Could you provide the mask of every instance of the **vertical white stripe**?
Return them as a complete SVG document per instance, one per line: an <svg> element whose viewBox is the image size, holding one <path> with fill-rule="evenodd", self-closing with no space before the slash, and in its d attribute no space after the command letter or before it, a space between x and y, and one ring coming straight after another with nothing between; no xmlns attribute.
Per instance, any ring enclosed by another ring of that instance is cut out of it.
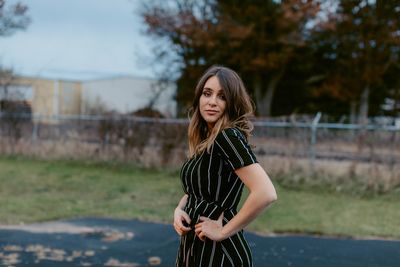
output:
<svg viewBox="0 0 400 267"><path fill-rule="evenodd" d="M209 262L209 267L212 267L213 265L214 256L215 252L216 245L216 241L213 241L213 246Z"/></svg>
<svg viewBox="0 0 400 267"><path fill-rule="evenodd" d="M202 159L202 156L200 156L195 162L190 175L190 179L191 183L190 183L192 186L192 191L194 191L193 185L195 184L193 181L193 172L196 168L197 163Z"/></svg>
<svg viewBox="0 0 400 267"><path fill-rule="evenodd" d="M187 192L190 192L189 183L189 174L190 166L194 163L195 163L194 159L192 159L191 161L190 159L190 164L188 164L186 171L185 177L186 185Z"/></svg>
<svg viewBox="0 0 400 267"><path fill-rule="evenodd" d="M187 164L190 162L188 160L187 163L186 161L182 167L180 174L181 180L182 180L182 184L184 192L188 192L187 179L186 173L187 169L185 168L187 168Z"/></svg>
<svg viewBox="0 0 400 267"><path fill-rule="evenodd" d="M178 252L175 263L175 266L178 266L178 263L182 256L182 245L183 237L180 238L180 243Z"/></svg>
<svg viewBox="0 0 400 267"><path fill-rule="evenodd" d="M227 159L228 158L230 157L228 155L219 142L215 140L215 142L221 150Z"/></svg>
<svg viewBox="0 0 400 267"><path fill-rule="evenodd" d="M232 237L227 238L229 239L229 240L232 244L236 252L236 253L238 256L241 262L241 266L243 266L243 261L238 250L237 249L234 242L233 243Z"/></svg>
<svg viewBox="0 0 400 267"><path fill-rule="evenodd" d="M208 180L207 178L208 186L208 191L209 195L211 195L211 191L210 187L211 183L211 176L210 178L211 170L212 161L213 157L214 145L211 147L210 160L209 158L208 174L207 172L208 176Z"/></svg>
<svg viewBox="0 0 400 267"><path fill-rule="evenodd" d="M206 206L204 208L202 212L202 214L205 214L208 209L209 205L210 204L206 202ZM200 213L200 215L201 215L201 214Z"/></svg>
<svg viewBox="0 0 400 267"><path fill-rule="evenodd" d="M230 183L233 172L229 172L228 181L228 183ZM236 176L236 175L235 174L235 176Z"/></svg>
<svg viewBox="0 0 400 267"><path fill-rule="evenodd" d="M211 217L215 211L218 207L216 205L209 214L210 214Z"/></svg>
<svg viewBox="0 0 400 267"><path fill-rule="evenodd" d="M189 250L191 255L193 256L194 255L193 250L194 252L194 246L196 237L194 237L191 248ZM188 260L189 262L189 259Z"/></svg>
<svg viewBox="0 0 400 267"><path fill-rule="evenodd" d="M185 262L186 256L186 236L187 238L186 234L183 239L183 253L184 251L183 255L184 253L183 257L183 261Z"/></svg>
<svg viewBox="0 0 400 267"><path fill-rule="evenodd" d="M244 164L244 162L242 158L236 149L236 148L231 141L227 135L226 132L222 132L223 135L227 142L230 146L236 155L240 162L240 165L243 166ZM233 165L232 167L234 167Z"/></svg>
<svg viewBox="0 0 400 267"><path fill-rule="evenodd" d="M253 161L251 162L255 163L254 157L252 153L250 152L248 144L247 144L243 141L243 137L238 136L238 130L234 129L236 130L234 131L237 137L242 145L242 147L246 150L248 155L249 155L249 158ZM243 135L241 134L240 134L241 136Z"/></svg>
<svg viewBox="0 0 400 267"><path fill-rule="evenodd" d="M217 188L215 197L215 201L218 201L220 192L221 183L222 177L222 172L221 174L222 170L223 162L224 161L220 160L219 163L218 177Z"/></svg>
<svg viewBox="0 0 400 267"><path fill-rule="evenodd" d="M202 266L203 257L205 245L205 242L202 242L202 250L200 259L199 266Z"/></svg>
<svg viewBox="0 0 400 267"><path fill-rule="evenodd" d="M226 197L222 203L221 206L224 206L225 202L229 199L230 194L235 187L236 183L241 180L237 179L236 180L234 184L231 188L231 189L226 196Z"/></svg>
<svg viewBox="0 0 400 267"><path fill-rule="evenodd" d="M186 263L186 267L189 267L189 254L190 250L188 250L187 255Z"/></svg>
<svg viewBox="0 0 400 267"><path fill-rule="evenodd" d="M251 263L250 258L247 252L246 246L245 245L242 241L241 235L237 234L239 235L237 235L239 240L244 252L246 253L246 256L250 267Z"/></svg>
<svg viewBox="0 0 400 267"><path fill-rule="evenodd" d="M240 183L238 188L237 188L235 197L234 198L232 203L236 203L237 199L242 195L240 194L242 191L243 183ZM238 180L240 179L238 178L237 178Z"/></svg>
<svg viewBox="0 0 400 267"><path fill-rule="evenodd" d="M233 267L234 265L234 263L228 252L224 246L222 244L222 250L223 250L225 254L224 254L228 259L231 263Z"/></svg>
<svg viewBox="0 0 400 267"><path fill-rule="evenodd" d="M199 191L199 196L200 194L201 199L203 199L203 196L201 188L201 166L203 159L203 157L201 157L201 159L197 168L197 175Z"/></svg>

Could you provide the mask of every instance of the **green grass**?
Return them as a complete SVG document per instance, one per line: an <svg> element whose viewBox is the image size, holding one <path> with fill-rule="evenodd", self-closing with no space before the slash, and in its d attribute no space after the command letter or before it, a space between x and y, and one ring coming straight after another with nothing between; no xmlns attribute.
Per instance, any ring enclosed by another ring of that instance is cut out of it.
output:
<svg viewBox="0 0 400 267"><path fill-rule="evenodd" d="M117 163L103 163L56 161L44 161L22 158L0 157L0 224L17 224L70 218L95 216L119 218L130 218L171 223L173 210L183 193L180 185L178 170L151 170L132 165ZM320 189L294 188L289 189L276 184L279 200L249 226L249 230L265 233L275 232L282 233L310 233L315 234L366 237L381 237L400 238L400 229L397 224L400 220L400 192L394 192L385 195L363 196L331 192Z"/></svg>
<svg viewBox="0 0 400 267"><path fill-rule="evenodd" d="M51 162L22 159L0 158L0 223L23 223L87 216L101 216L121 218L134 218L168 222L171 218L171 212L177 203L178 199L182 194L176 172L168 171L154 171L122 165L106 163L86 163L57 161Z"/></svg>
<svg viewBox="0 0 400 267"><path fill-rule="evenodd" d="M400 233L399 223L400 221L400 197L395 194L384 196L375 196L370 198L337 193L303 189L303 190L286 189L278 187L278 202L265 212L249 227L253 230L263 232L267 231L280 232L305 233L327 235L361 237L383 237L400 238Z"/></svg>

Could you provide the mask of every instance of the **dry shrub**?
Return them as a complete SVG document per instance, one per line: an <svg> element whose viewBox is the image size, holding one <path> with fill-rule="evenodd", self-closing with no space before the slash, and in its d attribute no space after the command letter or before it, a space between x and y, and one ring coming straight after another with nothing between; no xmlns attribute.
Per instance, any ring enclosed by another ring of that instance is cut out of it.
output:
<svg viewBox="0 0 400 267"><path fill-rule="evenodd" d="M116 118L112 117L108 117L100 121L97 128L98 132L99 139L101 140L101 148L108 150L110 145L119 145L122 147L124 156L128 158L133 155L137 155L139 159L139 157L143 155L144 148L148 145L152 137L152 131L153 125L150 123L140 123L134 120L128 118L122 117Z"/></svg>
<svg viewBox="0 0 400 267"><path fill-rule="evenodd" d="M116 118L110 117L100 121L93 127L85 127L90 130L81 130L76 127L69 127L64 124L56 127L50 127L47 125L40 127L39 137L36 141L29 138L20 138L11 142L12 137L0 137L0 153L7 155L15 154L18 155L33 156L37 158L48 159L60 159L114 161L131 162L149 167L178 167L185 160L186 135L187 125L182 123L170 124L164 124L153 121L144 122L122 118Z"/></svg>
<svg viewBox="0 0 400 267"><path fill-rule="evenodd" d="M315 187L329 190L340 191L357 194L380 194L389 192L400 187L400 166L391 167L386 164L372 163L359 163L355 164L350 161L328 160L315 160L314 169L311 171L310 162L307 158L292 158L277 156L258 156L260 164L266 169L272 179L284 186L292 188L307 187L311 188Z"/></svg>
<svg viewBox="0 0 400 267"><path fill-rule="evenodd" d="M285 186L292 187L304 186L326 188L332 190L359 193L384 193L400 187L400 135L396 133L369 132L358 139L357 134L341 131L337 133L322 130L313 151L316 155L312 162L309 133L308 129L282 129L268 131L258 128L258 134L250 140L258 159L270 175L272 179ZM53 125L35 125L37 130L37 139L31 139L32 131L27 126L21 138L11 143L12 136L0 136L0 153L32 156L47 159L63 159L113 161L119 161L137 164L153 168L167 167L176 168L180 167L186 157L187 139L187 124L183 122L170 121L159 119L145 120L136 118L116 117L109 116L99 120L73 122L69 121Z"/></svg>
<svg viewBox="0 0 400 267"><path fill-rule="evenodd" d="M178 158L181 159L184 154L185 149L186 145L187 135L187 124L166 124L158 128L156 132L156 138L159 149L161 160L162 165L165 166L170 162L171 158L178 155Z"/></svg>
<svg viewBox="0 0 400 267"><path fill-rule="evenodd" d="M186 133L187 125L179 123L163 123L162 121L152 120L143 121L126 117L116 118L111 117L100 121L98 128L98 135L101 142L101 148L103 152L109 151L111 145L116 145L121 146L125 160L134 160L147 166L157 165L162 167L174 162L177 158L182 159L184 140L186 140Z"/></svg>

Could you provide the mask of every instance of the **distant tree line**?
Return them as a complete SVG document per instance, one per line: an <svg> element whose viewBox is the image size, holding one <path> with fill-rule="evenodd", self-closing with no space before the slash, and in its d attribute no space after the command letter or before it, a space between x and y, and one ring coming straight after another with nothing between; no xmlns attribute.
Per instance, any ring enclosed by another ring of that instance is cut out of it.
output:
<svg viewBox="0 0 400 267"><path fill-rule="evenodd" d="M177 96L180 114L184 114L192 99L196 82L205 69L214 64L221 64L237 70L244 80L256 104L258 116L276 116L297 113L312 113L320 111L338 118L347 114L351 122L365 122L368 116L384 115L389 116L398 116L400 103L400 2L396 0L207 0L155 0L143 2L142 16L145 22L147 34L161 40L155 48L156 64L165 64L164 76L176 79L178 89ZM382 108L388 100L390 105Z"/></svg>

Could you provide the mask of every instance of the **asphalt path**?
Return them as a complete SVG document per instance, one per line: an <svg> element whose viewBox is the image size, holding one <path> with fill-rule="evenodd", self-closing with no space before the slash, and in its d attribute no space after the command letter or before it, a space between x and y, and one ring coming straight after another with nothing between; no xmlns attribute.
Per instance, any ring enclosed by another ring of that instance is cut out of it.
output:
<svg viewBox="0 0 400 267"><path fill-rule="evenodd" d="M173 266L179 240L171 225L146 222L135 220L123 220L100 218L85 218L79 219L42 223L38 224L11 226L0 226L0 266L116 266L121 267L144 266ZM255 267L279 267L283 266L306 267L396 267L400 267L400 241L340 239L306 236L262 236L247 232L246 237L252 250Z"/></svg>

